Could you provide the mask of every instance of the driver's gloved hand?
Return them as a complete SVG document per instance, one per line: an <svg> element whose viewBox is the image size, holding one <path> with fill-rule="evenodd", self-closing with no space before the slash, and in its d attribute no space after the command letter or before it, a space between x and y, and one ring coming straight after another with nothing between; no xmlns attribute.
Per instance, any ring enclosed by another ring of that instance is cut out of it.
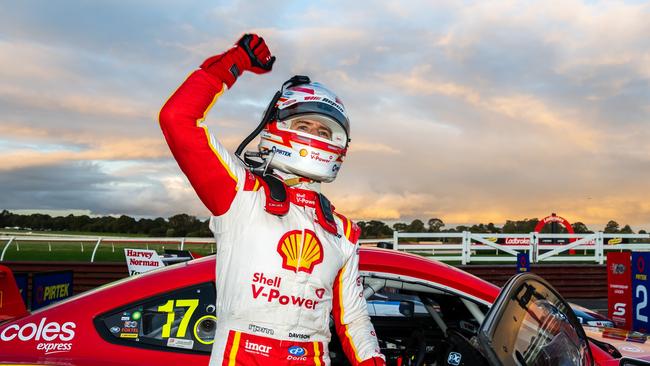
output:
<svg viewBox="0 0 650 366"><path fill-rule="evenodd" d="M230 88L244 71L249 71L258 74L262 74L271 71L276 58L271 53L263 38L255 34L246 34L239 39L236 45L224 53L210 57L202 63L201 68L214 77L223 82Z"/></svg>

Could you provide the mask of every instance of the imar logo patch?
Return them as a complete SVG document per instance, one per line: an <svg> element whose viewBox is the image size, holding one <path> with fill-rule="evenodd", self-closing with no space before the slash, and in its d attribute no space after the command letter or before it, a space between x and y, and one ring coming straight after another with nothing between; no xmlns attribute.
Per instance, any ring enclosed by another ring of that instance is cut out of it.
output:
<svg viewBox="0 0 650 366"><path fill-rule="evenodd" d="M280 240L277 247L277 251L283 259L282 268L296 272L301 271L311 274L315 266L323 261L323 248L321 242L313 231L309 230L305 230L303 239L303 232L299 230L293 230L285 234Z"/></svg>

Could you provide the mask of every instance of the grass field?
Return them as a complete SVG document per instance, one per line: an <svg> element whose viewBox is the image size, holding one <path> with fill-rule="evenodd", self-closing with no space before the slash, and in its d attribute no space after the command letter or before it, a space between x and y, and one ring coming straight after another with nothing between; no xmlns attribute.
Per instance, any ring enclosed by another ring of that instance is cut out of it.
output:
<svg viewBox="0 0 650 366"><path fill-rule="evenodd" d="M24 242L18 241L12 243L7 250L4 257L3 261L90 261L95 244L95 242L76 242L72 241L68 242ZM124 248L147 249L154 249L160 254L164 253L165 248L170 249L179 249L179 245L168 243L124 243L126 242L112 243L105 239L100 245L95 255L95 262L121 262L125 261ZM187 244L184 248L202 255L207 255L213 253L215 249L213 244ZM0 246L0 252L7 245L3 242Z"/></svg>

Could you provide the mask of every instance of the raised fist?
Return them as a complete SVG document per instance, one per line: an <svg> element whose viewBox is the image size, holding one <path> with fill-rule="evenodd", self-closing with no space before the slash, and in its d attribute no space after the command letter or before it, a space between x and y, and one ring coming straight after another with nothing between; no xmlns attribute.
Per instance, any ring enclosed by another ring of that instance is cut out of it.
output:
<svg viewBox="0 0 650 366"><path fill-rule="evenodd" d="M260 37L255 34L245 34L237 43L238 47L245 51L250 61L250 66L246 69L255 73L260 74L271 71L273 64L275 61L275 56L271 56L270 51L263 38Z"/></svg>
<svg viewBox="0 0 650 366"><path fill-rule="evenodd" d="M271 53L263 38L255 34L244 34L234 47L221 54L213 56L205 60L201 66L205 71L221 80L230 88L241 74L245 71L250 71L257 74L262 74L271 71L276 58Z"/></svg>

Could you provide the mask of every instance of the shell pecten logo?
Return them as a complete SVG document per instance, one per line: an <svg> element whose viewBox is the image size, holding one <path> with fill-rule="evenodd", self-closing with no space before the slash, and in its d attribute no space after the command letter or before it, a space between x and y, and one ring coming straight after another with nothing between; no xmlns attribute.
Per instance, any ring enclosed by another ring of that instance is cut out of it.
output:
<svg viewBox="0 0 650 366"><path fill-rule="evenodd" d="M293 271L300 271L308 273L312 273L315 266L323 261L323 248L321 242L313 231L309 230L304 231L305 236L303 239L303 232L299 230L293 230L283 235L278 244L277 250L283 260L282 268Z"/></svg>

